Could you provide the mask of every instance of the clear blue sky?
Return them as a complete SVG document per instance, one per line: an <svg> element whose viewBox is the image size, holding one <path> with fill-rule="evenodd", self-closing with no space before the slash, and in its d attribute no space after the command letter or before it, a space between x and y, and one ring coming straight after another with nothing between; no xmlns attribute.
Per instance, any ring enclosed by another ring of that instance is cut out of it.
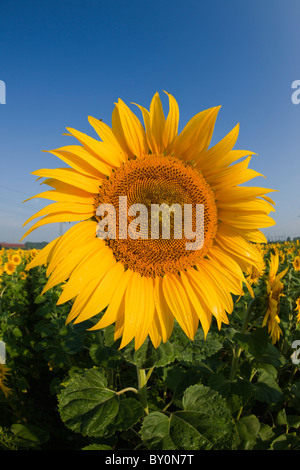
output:
<svg viewBox="0 0 300 470"><path fill-rule="evenodd" d="M180 106L180 128L196 113L211 106L222 105L215 128L214 143L240 122L240 135L236 148L254 150L258 155L251 161L251 167L265 175L267 179L259 178L250 183L280 190L273 196L277 204L276 226L265 230L266 235L300 236L300 206L299 193L300 171L300 106L292 103L292 81L300 79L300 26L300 0L183 0L152 1L90 0L12 0L1 3L0 32L0 79L6 83L6 105L0 105L0 241L17 242L26 230L21 227L25 220L44 205L41 199L22 204L23 200L42 190L30 172L43 167L53 168L63 165L56 157L40 151L74 143L70 137L63 136L66 127L73 127L93 135L93 129L88 125L87 116L92 115L110 124L114 104L120 96L126 103L136 102L148 108L154 92L160 92L167 111L167 102L162 90L167 90L175 96ZM29 235L28 241L50 241L59 234L59 224L43 227Z"/></svg>

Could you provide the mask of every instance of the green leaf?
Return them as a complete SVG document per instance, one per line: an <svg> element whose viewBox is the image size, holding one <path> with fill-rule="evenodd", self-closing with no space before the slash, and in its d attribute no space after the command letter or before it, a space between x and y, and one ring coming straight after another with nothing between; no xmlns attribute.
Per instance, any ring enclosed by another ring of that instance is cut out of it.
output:
<svg viewBox="0 0 300 470"><path fill-rule="evenodd" d="M135 352L134 345L132 341L125 349L124 357L127 361L135 365L141 369L148 369L154 367L163 367L169 364L175 360L176 356L173 346L170 342L163 343L156 349L153 345L151 341L147 338L141 347Z"/></svg>
<svg viewBox="0 0 300 470"><path fill-rule="evenodd" d="M283 434L279 436L272 441L271 448L273 450L289 450L293 449L294 446L299 449L299 437L295 434L297 433L291 433L289 434Z"/></svg>
<svg viewBox="0 0 300 470"><path fill-rule="evenodd" d="M22 337L22 333L20 329L17 327L16 327L12 330L12 334L17 338L21 338Z"/></svg>
<svg viewBox="0 0 300 470"><path fill-rule="evenodd" d="M260 423L255 415L250 415L242 418L237 421L236 425L240 439L239 449L244 450L248 450L252 449L255 444L259 434L260 428Z"/></svg>
<svg viewBox="0 0 300 470"><path fill-rule="evenodd" d="M99 365L103 367L108 368L116 369L122 363L123 359L119 352L112 348L108 347L109 346L104 347L98 344L93 344L90 348L90 355L94 363L99 366Z"/></svg>
<svg viewBox="0 0 300 470"><path fill-rule="evenodd" d="M213 446L213 442L204 435L208 427L209 430L209 423L207 423L199 413L187 411L178 411L171 416L170 423L170 435L178 450L210 450Z"/></svg>
<svg viewBox="0 0 300 470"><path fill-rule="evenodd" d="M20 440L19 443L22 447L28 448L35 447L40 447L40 445L47 442L49 438L49 434L45 431L36 426L27 424L14 424L11 426L11 430L16 437Z"/></svg>
<svg viewBox="0 0 300 470"><path fill-rule="evenodd" d="M116 392L108 389L106 379L100 372L95 369L92 369L81 372L72 374L70 380L64 384L64 388L58 397L59 401L59 410L61 418L65 425L74 431L80 433L84 436L97 437L105 436L111 434L114 428L113 424L117 416L119 409L119 398Z"/></svg>
<svg viewBox="0 0 300 470"><path fill-rule="evenodd" d="M196 384L188 388L184 393L182 402L184 409L170 413L170 418L159 412L151 413L144 421L142 429L142 437L150 449L168 449L191 450L230 449L235 441L237 436L230 412L224 399L218 395L218 393L200 384Z"/></svg>
<svg viewBox="0 0 300 470"><path fill-rule="evenodd" d="M259 374L258 381L254 385L254 396L258 401L265 402L269 404L276 403L280 402L284 397L282 390L276 382L273 375L266 370L261 369Z"/></svg>
<svg viewBox="0 0 300 470"><path fill-rule="evenodd" d="M239 332L234 335L234 340L238 341L242 348L246 350L250 354L256 358L260 357L265 351L267 347L269 342L267 330L266 328L257 328L251 332L245 333L239 333Z"/></svg>
<svg viewBox="0 0 300 470"><path fill-rule="evenodd" d="M231 381L225 378L223 374L218 373L216 374L211 374L208 383L209 387L218 392L222 397L226 398L227 402L230 407L232 413L239 411L240 407L245 406L252 396L253 396L254 388L253 384L247 379L236 379L235 381Z"/></svg>
<svg viewBox="0 0 300 470"><path fill-rule="evenodd" d="M169 417L161 412L155 411L146 416L144 420L142 425L141 432L142 439L150 450L175 450L176 447L171 438L169 434L169 425L170 421Z"/></svg>
<svg viewBox="0 0 300 470"><path fill-rule="evenodd" d="M91 444L81 449L84 450L113 450L111 446L99 444Z"/></svg>
<svg viewBox="0 0 300 470"><path fill-rule="evenodd" d="M196 385L191 386L185 391L182 402L184 410L198 414L197 421L198 422L197 429L199 431L211 442L214 448L219 448L220 444L222 449L230 448L232 439L234 435L235 431L230 411L225 399L224 399L216 392L210 388L197 383ZM195 417L193 416L193 421Z"/></svg>
<svg viewBox="0 0 300 470"><path fill-rule="evenodd" d="M206 339L204 337L204 333L202 329L198 329L193 341L186 337L186 336L181 329L175 325L173 333L169 341L173 345L176 356L180 362L195 366L203 362L204 359L211 356L220 350L223 346L223 344L220 340L220 335L212 331L208 332Z"/></svg>
<svg viewBox="0 0 300 470"><path fill-rule="evenodd" d="M113 423L112 424L111 429L112 433L116 431L125 431L127 430L139 421L142 417L144 413L143 408L140 402L133 398L120 399L118 412Z"/></svg>

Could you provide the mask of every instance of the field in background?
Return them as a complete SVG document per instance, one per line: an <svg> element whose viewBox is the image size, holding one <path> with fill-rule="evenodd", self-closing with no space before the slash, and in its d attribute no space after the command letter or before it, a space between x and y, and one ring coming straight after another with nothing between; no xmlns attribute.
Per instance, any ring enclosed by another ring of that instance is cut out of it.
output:
<svg viewBox="0 0 300 470"><path fill-rule="evenodd" d="M245 287L243 296L235 299L234 312L229 316L230 322L219 330L214 323L205 340L200 327L193 342L188 339L176 324L170 340L155 350L148 341L136 352L132 343L120 351L113 339L113 326L97 332L86 331L96 319L78 325L64 324L72 304L56 305L61 289L61 285L40 296L46 281L46 268L41 267L26 271L26 265L36 254L38 250L0 250L0 339L5 347L5 364L0 364L0 450L31 449L163 449L167 450L228 449L300 449L300 240L260 246L265 261L260 272L249 272L247 278L250 288ZM270 291L269 262L272 256L278 257L277 275L288 269L280 281L283 285L281 292ZM147 383L147 408L137 391L137 370L144 370ZM272 324L264 321L267 310L274 299L278 300L278 319ZM270 329L280 327L278 338ZM250 315L245 325L246 311ZM251 287L255 298L253 303Z"/></svg>

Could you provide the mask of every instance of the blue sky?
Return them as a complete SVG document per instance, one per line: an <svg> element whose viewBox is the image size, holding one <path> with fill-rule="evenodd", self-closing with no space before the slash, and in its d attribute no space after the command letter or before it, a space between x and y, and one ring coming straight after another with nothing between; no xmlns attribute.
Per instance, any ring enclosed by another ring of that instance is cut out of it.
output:
<svg viewBox="0 0 300 470"><path fill-rule="evenodd" d="M162 90L166 90L175 96L180 106L180 129L195 114L208 107L222 105L216 124L213 144L240 122L240 134L236 148L252 150L258 154L252 159L251 167L267 177L252 180L251 185L277 189L273 196L276 203L275 226L263 231L269 236L300 236L300 202L299 198L300 166L300 106L292 103L292 82L300 79L300 59L299 54L300 32L299 24L300 4L298 0L206 0L129 1L115 0L48 0L12 0L1 3L0 31L0 79L6 83L6 104L0 104L0 241L18 242L25 231L22 227L25 220L45 204L39 199L23 204L23 200L39 192L41 188L31 172L39 168L63 166L56 157L41 151L75 143L70 137L62 136L68 126L93 135L94 130L88 125L87 116L92 115L110 124L114 104L120 96L126 103L136 102L148 108L153 94L159 91L167 112L168 102ZM59 223L39 229L28 236L28 241L50 241L59 235Z"/></svg>

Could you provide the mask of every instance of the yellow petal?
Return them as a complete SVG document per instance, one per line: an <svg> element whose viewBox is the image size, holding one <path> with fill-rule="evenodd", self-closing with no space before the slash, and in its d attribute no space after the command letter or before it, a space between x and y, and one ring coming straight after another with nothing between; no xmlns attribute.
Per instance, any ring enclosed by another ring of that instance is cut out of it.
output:
<svg viewBox="0 0 300 470"><path fill-rule="evenodd" d="M121 121L118 106L116 105L113 110L112 115L112 130L115 137L117 138L118 142L127 158L130 159L134 157L134 154L130 149L127 143Z"/></svg>
<svg viewBox="0 0 300 470"><path fill-rule="evenodd" d="M145 108L135 103L131 103L134 104L141 110L143 117L148 145L152 153L155 153L155 148L156 148L154 140L152 135L150 123L150 115L149 111Z"/></svg>
<svg viewBox="0 0 300 470"><path fill-rule="evenodd" d="M83 221L85 222L80 222L69 229L60 237L58 242L53 251L46 274L49 275L53 270L65 257L69 253L78 246L84 245L86 241L94 239L96 235L97 222L93 221ZM98 239L100 247L101 241L102 240Z"/></svg>
<svg viewBox="0 0 300 470"><path fill-rule="evenodd" d="M177 137L174 143L174 155L185 159L192 160L204 150L208 148L211 139L216 118L220 107L215 107L201 112L192 118Z"/></svg>
<svg viewBox="0 0 300 470"><path fill-rule="evenodd" d="M108 177L111 173L112 167L108 164L105 163L91 153L83 147L78 145L70 145L55 149L47 152L53 154L69 165L76 170L80 172L96 178L98 177L103 178L105 174Z"/></svg>
<svg viewBox="0 0 300 470"><path fill-rule="evenodd" d="M247 168L251 159L251 155L243 161L235 164L221 171L216 171L214 175L210 174L208 178L204 171L204 175L207 179L211 185L218 189L226 187L230 187L238 185L246 182L258 176L264 176L254 170Z"/></svg>
<svg viewBox="0 0 300 470"><path fill-rule="evenodd" d="M118 286L121 279L124 274L124 266L120 263L115 263L109 270L102 279L99 283L94 291L90 293L88 297L88 301L76 319L74 323L78 323L86 320L101 312L110 302Z"/></svg>
<svg viewBox="0 0 300 470"><path fill-rule="evenodd" d="M153 284L153 280L150 278L145 278L146 282L145 290L146 298L144 316L143 320L137 330L135 337L135 350L139 349L144 342L149 333L153 320L155 308L154 301Z"/></svg>
<svg viewBox="0 0 300 470"><path fill-rule="evenodd" d="M94 279L98 279L98 283L105 276L109 269L111 269L116 263L116 261L111 250L104 244L100 244L100 250L96 243L92 250L89 250L82 258L76 267L73 271L67 284L65 285L57 303L58 305L70 300L82 292L85 296L88 288L87 285Z"/></svg>
<svg viewBox="0 0 300 470"><path fill-rule="evenodd" d="M88 241L83 245L77 247L66 255L64 259L59 263L52 273L52 274L44 288L43 293L45 292L54 286L59 284L69 278L71 274L80 262L87 254L95 252L99 247L97 239Z"/></svg>
<svg viewBox="0 0 300 470"><path fill-rule="evenodd" d="M187 295L185 291L179 276L172 275L170 274L166 274L163 279L163 290L166 301L174 316L187 336L191 339L194 340L195 330L194 325L195 325Z"/></svg>
<svg viewBox="0 0 300 470"><path fill-rule="evenodd" d="M81 214L81 219L90 218L92 213L93 215L93 206L90 204L79 203L73 202L75 203L63 202L56 202L43 208L27 220L23 225L23 227L36 218L40 217L44 215L48 215L56 213L68 213Z"/></svg>
<svg viewBox="0 0 300 470"><path fill-rule="evenodd" d="M163 138L163 143L167 153L170 152L174 141L178 134L179 114L179 108L177 102L173 96L166 92L169 98L169 112L166 121L164 129Z"/></svg>
<svg viewBox="0 0 300 470"><path fill-rule="evenodd" d="M118 160L119 164L126 160L126 156L123 151L118 141L111 128L103 122L90 116L88 118L89 122L95 130L104 143L109 146L116 156Z"/></svg>
<svg viewBox="0 0 300 470"><path fill-rule="evenodd" d="M257 251L255 251L255 247L248 242L240 236L235 233L225 229L224 227L221 227L218 232L216 239L217 245L221 247L224 250L235 255L239 259L247 261L251 265L255 265L259 270L259 266L261 259L258 255Z"/></svg>
<svg viewBox="0 0 300 470"><path fill-rule="evenodd" d="M132 340L137 333L140 326L143 321L149 321L145 317L145 312L147 312L147 302L149 295L149 278L143 277L138 272L133 272L129 283L126 290L125 299L125 311L124 326L120 348L122 348Z"/></svg>
<svg viewBox="0 0 300 470"><path fill-rule="evenodd" d="M133 273L133 270L126 270L120 280L116 290L103 316L97 324L90 328L90 330L95 330L106 327L117 321L118 313L125 295L125 291Z"/></svg>
<svg viewBox="0 0 300 470"><path fill-rule="evenodd" d="M164 151L163 138L165 123L165 119L162 104L158 93L155 93L150 105L150 124L151 132L155 148L154 146L153 152L157 154L163 154Z"/></svg>
<svg viewBox="0 0 300 470"><path fill-rule="evenodd" d="M276 223L272 218L267 215L255 212L244 213L240 214L236 212L230 212L226 210L222 211L220 210L218 214L219 219L224 222L235 227L243 229L251 229L267 227L275 225Z"/></svg>
<svg viewBox="0 0 300 470"><path fill-rule="evenodd" d="M254 187L249 187L245 186L245 187L240 186L232 187L227 186L226 188L215 188L215 197L217 201L219 200L223 202L223 203L227 202L238 201L242 202L243 201L251 200L255 197L261 196L262 198L265 193L276 191L268 188Z"/></svg>
<svg viewBox="0 0 300 470"><path fill-rule="evenodd" d="M93 195L94 193L89 192L85 190L79 188L74 185L69 184L54 178L46 178L45 180L41 182L41 186L45 184L53 188L59 192L70 195L79 196L77 197L82 198L86 197L89 198L94 197Z"/></svg>
<svg viewBox="0 0 300 470"><path fill-rule="evenodd" d="M190 283L188 278L184 272L181 272L181 278L186 291L188 297L201 323L204 332L205 338L209 330L211 322L212 314L208 309L203 306L203 302Z"/></svg>
<svg viewBox="0 0 300 470"><path fill-rule="evenodd" d="M117 105L119 113L120 120L123 130L124 134L127 144L131 151L134 155L139 157L143 155L148 154L148 148L146 136L144 129L141 123L135 115L123 101L119 98Z"/></svg>
<svg viewBox="0 0 300 470"><path fill-rule="evenodd" d="M88 151L93 155L107 164L114 166L119 166L120 162L118 153L117 153L115 148L105 142L101 142L75 129L71 128L66 128L84 147Z"/></svg>
<svg viewBox="0 0 300 470"><path fill-rule="evenodd" d="M154 299L155 303L156 311L160 325L161 330L161 334L163 342L167 341L171 335L173 329L174 321L174 316L165 299L163 291L162 282L162 278L156 276L155 280L154 291Z"/></svg>
<svg viewBox="0 0 300 470"><path fill-rule="evenodd" d="M58 168L56 169L42 169L32 172L33 175L37 175L41 177L48 177L60 180L62 182L72 185L90 193L97 194L102 180L89 177L78 172L70 168Z"/></svg>
<svg viewBox="0 0 300 470"><path fill-rule="evenodd" d="M219 328L221 327L222 320L224 313L224 306L223 306L212 282L207 277L206 273L200 267L198 270L194 269L190 269L186 273L192 286L201 297L209 309L215 317ZM203 284L205 279L205 285Z"/></svg>
<svg viewBox="0 0 300 470"><path fill-rule="evenodd" d="M50 223L67 222L73 222L85 220L90 218L93 217L94 213L95 212L91 212L83 215L84 214L77 214L65 212L61 213L56 213L48 215L44 217L39 221L34 224L23 236L21 239L22 240L26 237L33 231L38 228L42 226Z"/></svg>
<svg viewBox="0 0 300 470"><path fill-rule="evenodd" d="M162 338L160 327L160 323L157 314L156 310L154 313L152 324L150 325L149 332L149 336L151 340L154 347L154 348L158 348L161 342Z"/></svg>
<svg viewBox="0 0 300 470"><path fill-rule="evenodd" d="M47 199L52 200L58 202L71 202L87 204L93 205L95 199L89 193L85 193L88 195L86 196L80 196L72 194L70 194L66 192L62 192L55 190L51 190L49 191L45 191L36 195L33 196L24 201L25 202L37 198Z"/></svg>
<svg viewBox="0 0 300 470"><path fill-rule="evenodd" d="M48 260L52 257L52 252L59 241L61 237L58 237L52 241L45 246L33 259L26 267L25 269L28 270L32 269L34 267L41 265L47 264Z"/></svg>

